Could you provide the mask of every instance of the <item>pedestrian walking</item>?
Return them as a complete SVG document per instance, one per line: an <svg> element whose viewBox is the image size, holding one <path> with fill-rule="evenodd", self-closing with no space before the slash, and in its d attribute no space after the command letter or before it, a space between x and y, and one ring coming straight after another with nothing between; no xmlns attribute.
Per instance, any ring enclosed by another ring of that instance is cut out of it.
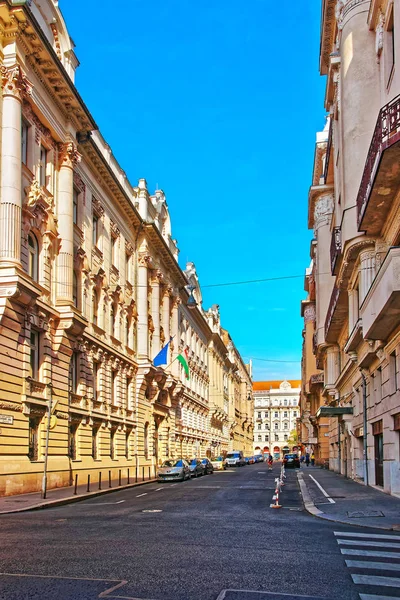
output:
<svg viewBox="0 0 400 600"><path fill-rule="evenodd" d="M272 470L273 460L273 458L271 454L270 454L268 458L268 464L269 470Z"/></svg>
<svg viewBox="0 0 400 600"><path fill-rule="evenodd" d="M314 466L315 464L315 456L313 452L311 455L311 465Z"/></svg>
<svg viewBox="0 0 400 600"><path fill-rule="evenodd" d="M310 462L310 457L309 453L306 453L305 462L307 467L309 466Z"/></svg>
<svg viewBox="0 0 400 600"><path fill-rule="evenodd" d="M300 463L304 463L305 458L304 455L301 455L300 458Z"/></svg>

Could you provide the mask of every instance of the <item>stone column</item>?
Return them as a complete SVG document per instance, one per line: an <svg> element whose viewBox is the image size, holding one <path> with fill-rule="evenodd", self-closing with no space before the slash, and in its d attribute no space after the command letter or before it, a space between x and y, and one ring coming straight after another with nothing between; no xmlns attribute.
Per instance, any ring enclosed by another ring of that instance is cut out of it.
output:
<svg viewBox="0 0 400 600"><path fill-rule="evenodd" d="M139 253L138 272L138 276L137 280L138 284L137 300L137 309L138 313L137 322L137 351L140 358L148 358L148 266L151 259L149 255L145 252Z"/></svg>
<svg viewBox="0 0 400 600"><path fill-rule="evenodd" d="M153 337L153 354L152 358L157 355L160 350L160 283L163 277L162 273L157 269L153 274L151 284L152 288L151 299L151 310L154 328Z"/></svg>
<svg viewBox="0 0 400 600"><path fill-rule="evenodd" d="M172 308L171 329L170 334L174 339L173 343L174 345L174 354L172 357L172 361L177 354L180 342L179 327L179 306L181 302L180 297L175 297L172 304ZM179 376L179 363L175 360L172 365L171 368L173 375L177 377Z"/></svg>
<svg viewBox="0 0 400 600"><path fill-rule="evenodd" d="M362 303L368 293L375 275L375 255L374 250L370 248L360 253L360 303Z"/></svg>
<svg viewBox="0 0 400 600"><path fill-rule="evenodd" d="M73 221L73 169L80 160L75 143L71 141L59 145L59 164L58 191L57 213L58 221L58 227L61 240L61 248L58 258L58 282L57 303L73 305L73 240L74 236Z"/></svg>
<svg viewBox="0 0 400 600"><path fill-rule="evenodd" d="M21 131L21 104L23 95L29 95L31 91L29 83L23 74L19 64L11 67L2 67L1 72L3 91L2 128L1 163L1 195L0 218L0 261L9 265L21 266L21 228L22 194Z"/></svg>
<svg viewBox="0 0 400 600"><path fill-rule="evenodd" d="M329 304L333 287L334 279L331 274L330 250L331 238L330 226L334 205L332 193L325 193L319 197L315 205L314 218L314 235L317 240L316 255L316 330L318 333L318 343L322 343L324 336L325 319Z"/></svg>
<svg viewBox="0 0 400 600"><path fill-rule="evenodd" d="M165 341L167 344L171 336L170 331L170 297L171 289L172 288L168 287L164 290L164 294L162 300L162 325L164 332L165 337Z"/></svg>
<svg viewBox="0 0 400 600"><path fill-rule="evenodd" d="M358 319L359 315L359 294L357 289L351 289L348 291L349 307L349 335L351 334Z"/></svg>

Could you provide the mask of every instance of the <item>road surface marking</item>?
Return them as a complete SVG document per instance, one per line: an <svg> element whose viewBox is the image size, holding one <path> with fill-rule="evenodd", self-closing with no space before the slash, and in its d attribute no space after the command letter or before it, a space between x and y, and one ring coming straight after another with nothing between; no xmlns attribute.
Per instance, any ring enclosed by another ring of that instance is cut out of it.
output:
<svg viewBox="0 0 400 600"><path fill-rule="evenodd" d="M113 505L120 504L125 502L125 500L120 500L122 501L112 502L104 502L90 503L86 503L83 505L81 506L94 506L109 505Z"/></svg>
<svg viewBox="0 0 400 600"><path fill-rule="evenodd" d="M137 498L140 497L147 495L147 493L143 493L141 494L136 496Z"/></svg>
<svg viewBox="0 0 400 600"><path fill-rule="evenodd" d="M392 596L389 597L387 596L383 596L379 595L379 596L371 594L359 594L360 600L392 600L396 598Z"/></svg>
<svg viewBox="0 0 400 600"><path fill-rule="evenodd" d="M353 537L373 539L379 539L396 540L400 541L400 536L391 535L377 534L358 533L346 532L334 532L335 537L336 536L349 537Z"/></svg>
<svg viewBox="0 0 400 600"><path fill-rule="evenodd" d="M159 513L164 512L160 509L145 509L141 511L144 513Z"/></svg>
<svg viewBox="0 0 400 600"><path fill-rule="evenodd" d="M362 575L357 575L351 574L352 579L355 584L369 585L378 586L398 588L399 587L400 579L393 577L376 576Z"/></svg>
<svg viewBox="0 0 400 600"><path fill-rule="evenodd" d="M392 543L373 541L365 541L363 540L362 542L357 540L344 540L338 539L337 541L339 545L361 545L369 547L373 547L392 548L400 549L400 544L398 543Z"/></svg>
<svg viewBox="0 0 400 600"><path fill-rule="evenodd" d="M387 570L400 571L400 564L396 563L375 562L365 561L349 560L345 560L347 567L366 569ZM399 582L400 584L400 579Z"/></svg>
<svg viewBox="0 0 400 600"><path fill-rule="evenodd" d="M153 491L160 491L164 489L162 488L158 488Z"/></svg>
<svg viewBox="0 0 400 600"><path fill-rule="evenodd" d="M340 550L343 555L359 556L363 556L381 558L389 558L400 559L400 553L394 552L377 551L371 550L363 550L347 549L341 548Z"/></svg>
<svg viewBox="0 0 400 600"><path fill-rule="evenodd" d="M315 483L321 491L331 504L334 504L335 502L327 493L324 489L314 477L310 474L309 475L309 476Z"/></svg>

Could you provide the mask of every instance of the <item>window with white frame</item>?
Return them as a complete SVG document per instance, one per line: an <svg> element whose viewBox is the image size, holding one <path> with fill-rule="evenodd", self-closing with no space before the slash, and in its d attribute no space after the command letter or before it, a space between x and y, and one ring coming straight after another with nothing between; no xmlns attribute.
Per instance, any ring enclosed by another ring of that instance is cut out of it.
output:
<svg viewBox="0 0 400 600"><path fill-rule="evenodd" d="M21 159L23 164L27 165L28 163L28 139L29 125L25 119L22 119L21 128Z"/></svg>
<svg viewBox="0 0 400 600"><path fill-rule="evenodd" d="M32 232L28 236L28 274L34 281L38 282L39 274L39 251L38 242L36 237Z"/></svg>

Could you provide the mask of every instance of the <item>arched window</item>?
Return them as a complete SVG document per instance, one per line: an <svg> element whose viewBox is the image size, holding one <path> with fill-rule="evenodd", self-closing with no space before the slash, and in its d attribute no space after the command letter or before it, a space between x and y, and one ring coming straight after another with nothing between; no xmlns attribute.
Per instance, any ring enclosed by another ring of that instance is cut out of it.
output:
<svg viewBox="0 0 400 600"><path fill-rule="evenodd" d="M28 274L34 281L38 281L39 267L39 258L38 243L36 238L32 233L28 235Z"/></svg>
<svg viewBox="0 0 400 600"><path fill-rule="evenodd" d="M278 423L275 423L274 426L275 430L279 429L278 428Z"/></svg>
<svg viewBox="0 0 400 600"><path fill-rule="evenodd" d="M149 457L148 436L149 438L149 423L145 423L144 428L144 455L147 460Z"/></svg>
<svg viewBox="0 0 400 600"><path fill-rule="evenodd" d="M286 421L284 424L284 429L288 429L288 424Z"/></svg>

